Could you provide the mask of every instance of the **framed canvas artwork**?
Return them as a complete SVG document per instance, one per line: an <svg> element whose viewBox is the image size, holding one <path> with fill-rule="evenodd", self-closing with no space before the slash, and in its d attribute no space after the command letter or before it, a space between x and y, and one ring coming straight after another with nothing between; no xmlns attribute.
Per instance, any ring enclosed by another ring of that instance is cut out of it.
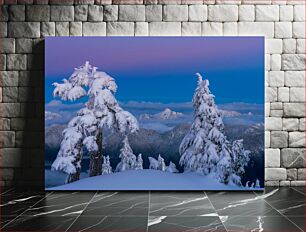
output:
<svg viewBox="0 0 306 232"><path fill-rule="evenodd" d="M45 39L45 190L263 190L264 186L264 37L50 37Z"/></svg>

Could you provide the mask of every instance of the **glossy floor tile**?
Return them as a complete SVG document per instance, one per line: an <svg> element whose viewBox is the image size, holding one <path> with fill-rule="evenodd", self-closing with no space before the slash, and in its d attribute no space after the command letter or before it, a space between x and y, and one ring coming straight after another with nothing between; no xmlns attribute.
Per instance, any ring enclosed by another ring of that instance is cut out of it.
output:
<svg viewBox="0 0 306 232"><path fill-rule="evenodd" d="M79 218L76 222L72 224L69 230L74 231L89 231L114 232L118 231L123 232L146 232L147 230L147 224L148 218L146 217L132 216L133 217L113 216L100 216L102 217L97 216L91 217L84 216Z"/></svg>
<svg viewBox="0 0 306 232"><path fill-rule="evenodd" d="M92 199L86 208L82 215L83 216L89 216L93 215L100 216L142 216L148 214L149 202L149 192L137 192L133 193L129 192L98 192Z"/></svg>
<svg viewBox="0 0 306 232"><path fill-rule="evenodd" d="M221 216L220 218L224 225L227 231L264 231L287 232L298 232L303 231L295 225L289 220L283 217L279 216L261 216L251 217L245 216L247 217L237 216Z"/></svg>
<svg viewBox="0 0 306 232"><path fill-rule="evenodd" d="M150 195L150 207L149 214L153 216L153 215L162 216L166 215L175 217L176 216L199 216L214 213L214 209L207 196L204 192L176 192L178 193L170 192L152 192Z"/></svg>
<svg viewBox="0 0 306 232"><path fill-rule="evenodd" d="M190 217L157 216L149 216L148 231L153 232L161 232L165 231L170 232L189 232L194 231L201 232L210 231L227 232L219 217L215 216L198 216Z"/></svg>
<svg viewBox="0 0 306 232"><path fill-rule="evenodd" d="M76 217L68 216L37 216L35 217L31 216L23 215L16 218L12 221L9 223L7 223L5 227L0 230L3 231L56 231L56 232L60 231L64 231L74 222L75 218Z"/></svg>
<svg viewBox="0 0 306 232"><path fill-rule="evenodd" d="M155 191L135 192L46 192L34 190L7 189L1 193L1 231L70 231L137 232L169 232L236 231L268 231L284 231L289 232L304 231L305 225L305 200L304 187L294 188L268 188L263 192L205 192L201 191L195 192L159 192Z"/></svg>
<svg viewBox="0 0 306 232"><path fill-rule="evenodd" d="M297 217L305 214L305 195L300 192L293 190L295 189L282 187L282 188L277 189L267 188L265 192L266 193L257 193L258 196L261 197L265 195L264 199L267 203L281 214L287 216L297 216Z"/></svg>
<svg viewBox="0 0 306 232"><path fill-rule="evenodd" d="M303 230L305 230L306 228L305 216L301 215L303 216L297 216L299 217L293 216L295 217L291 216L288 216L288 219L294 224Z"/></svg>
<svg viewBox="0 0 306 232"><path fill-rule="evenodd" d="M272 194L273 192L266 194L257 195L251 192L247 193L241 192L231 193L233 192L213 192L215 193L208 192L207 194L214 207L215 211L220 215L231 215L254 216L261 216L265 215L276 216L281 216L279 212L275 209L268 203L264 199L269 196L268 194Z"/></svg>
<svg viewBox="0 0 306 232"><path fill-rule="evenodd" d="M306 186L304 187L291 187L291 189L293 189L302 194L305 195L306 191Z"/></svg>
<svg viewBox="0 0 306 232"><path fill-rule="evenodd" d="M11 191L7 192L2 195L1 196L1 215L12 216L17 216L21 214L23 212L39 202L47 196L49 194L40 191L22 190L18 191Z"/></svg>
<svg viewBox="0 0 306 232"><path fill-rule="evenodd" d="M76 216L80 215L93 197L95 193L93 192L52 192L30 192L21 192L15 193L18 197L14 200L11 200L2 207L4 212L8 211L11 213L7 214L3 213L2 215L11 216L11 219L8 223L5 219L5 223L1 223L1 228L5 230L23 230L31 230L31 225L35 231L40 228L48 231L52 229L61 230L70 225ZM12 210L19 213L12 214ZM44 229L43 226L48 226L48 229ZM6 197L12 197L12 194ZM45 221L47 224L43 225Z"/></svg>

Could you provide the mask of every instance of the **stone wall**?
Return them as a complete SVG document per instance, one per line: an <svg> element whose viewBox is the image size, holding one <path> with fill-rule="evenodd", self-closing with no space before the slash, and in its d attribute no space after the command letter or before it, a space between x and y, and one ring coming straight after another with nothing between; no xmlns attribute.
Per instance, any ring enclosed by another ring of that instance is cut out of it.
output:
<svg viewBox="0 0 306 232"><path fill-rule="evenodd" d="M305 11L304 0L147 0L14 0L2 1L0 29L3 37L0 43L0 84L1 117L0 130L1 152L0 157L1 185L43 185L44 133L44 77L43 73L44 53L43 37L48 36L153 36L162 35L181 36L238 35L264 35L266 39L266 150L266 185L305 185L305 107Z"/></svg>

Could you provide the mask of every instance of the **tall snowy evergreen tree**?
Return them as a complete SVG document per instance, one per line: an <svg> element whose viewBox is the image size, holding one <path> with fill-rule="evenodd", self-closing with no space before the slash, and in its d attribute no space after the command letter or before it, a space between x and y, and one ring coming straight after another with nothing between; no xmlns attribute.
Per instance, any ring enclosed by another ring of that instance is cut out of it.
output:
<svg viewBox="0 0 306 232"><path fill-rule="evenodd" d="M208 88L209 84L208 80L202 80L202 75L198 74L198 85L193 96L194 120L188 133L181 143L179 150L181 155L180 164L183 165L185 170L189 171L193 171L206 174L210 173L212 171L216 171L216 165L220 158L219 153L222 149L222 145L226 139L223 133L223 124L220 112L214 102L214 97Z"/></svg>
<svg viewBox="0 0 306 232"><path fill-rule="evenodd" d="M97 67L93 67L87 62L82 66L76 68L72 75L68 79L63 79L63 83L54 83L55 88L53 92L54 97L59 97L64 101L68 100L73 101L86 96L89 100L85 103L85 107L79 111L76 117L75 117L69 122L68 127L78 128L78 130L81 134L81 145L82 141L90 154L90 166L89 175L92 176L100 175L102 170L102 156L103 134L103 128L106 126L119 132L124 133L134 132L138 130L138 123L136 118L131 114L120 107L114 96L117 90L117 86L114 79L104 72L97 71ZM53 170L63 171L69 174L75 174L64 171L71 165L71 156L75 159L81 154L60 152L59 152L57 157L52 166ZM58 158L61 162L61 165L58 165ZM82 153L82 148L80 148L78 152ZM73 178L73 181L77 180L79 178ZM61 147L60 151L65 149ZM91 137L90 139L86 139L87 137ZM90 149L92 148L99 148L97 149Z"/></svg>
<svg viewBox="0 0 306 232"><path fill-rule="evenodd" d="M119 172L129 170L134 170L136 166L136 161L137 161L136 157L133 152L133 151L130 146L127 135L124 139L123 142L123 146L120 150L120 153L119 158L122 160L117 164L116 171L117 172Z"/></svg>
<svg viewBox="0 0 306 232"><path fill-rule="evenodd" d="M198 84L193 97L194 117L193 115L194 120L189 131L182 141L179 150L181 156L180 163L184 168L185 171L192 171L207 175L212 172L216 174L216 178L223 183L227 183L231 180L237 179L236 177L241 175L243 173L238 171L240 167L239 164L234 161L234 157L244 156L248 157L248 153L244 151L238 151L234 155L232 149L233 147L224 134L224 126L221 113L218 109L214 101L214 96L209 89L209 80L203 80L201 75L197 72L198 80ZM240 164L244 167L247 163L243 162Z"/></svg>

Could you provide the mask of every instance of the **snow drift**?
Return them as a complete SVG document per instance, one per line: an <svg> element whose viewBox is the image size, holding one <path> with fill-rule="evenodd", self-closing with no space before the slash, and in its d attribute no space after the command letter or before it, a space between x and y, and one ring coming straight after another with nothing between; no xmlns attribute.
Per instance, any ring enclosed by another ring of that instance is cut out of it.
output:
<svg viewBox="0 0 306 232"><path fill-rule="evenodd" d="M206 176L201 175L194 172L178 173L163 172L163 171L148 169L142 170L131 170L104 175L86 178L67 184L47 189L48 190L255 190L261 190L264 188L250 188L238 186L230 181L228 184L223 184L217 181L214 175L210 174Z"/></svg>

